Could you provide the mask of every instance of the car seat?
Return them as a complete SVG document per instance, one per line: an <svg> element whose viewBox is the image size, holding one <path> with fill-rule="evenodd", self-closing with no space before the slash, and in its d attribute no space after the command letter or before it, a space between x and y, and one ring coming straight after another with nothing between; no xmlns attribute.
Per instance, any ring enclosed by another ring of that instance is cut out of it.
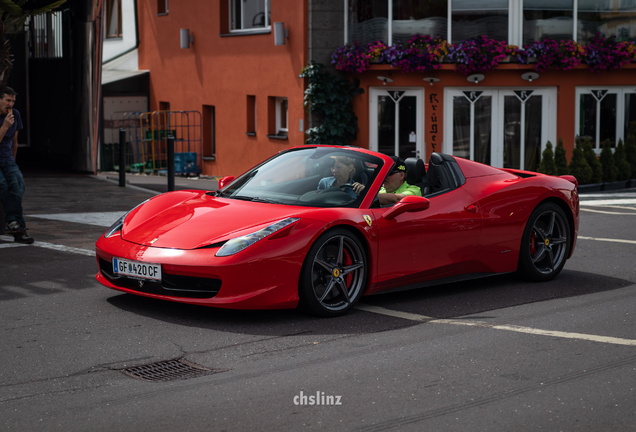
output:
<svg viewBox="0 0 636 432"><path fill-rule="evenodd" d="M430 193L429 189L429 184L426 171L426 168L423 160L418 158L410 157L405 160L405 165L407 170L406 177L406 182L411 185L419 186L423 197L426 193Z"/></svg>

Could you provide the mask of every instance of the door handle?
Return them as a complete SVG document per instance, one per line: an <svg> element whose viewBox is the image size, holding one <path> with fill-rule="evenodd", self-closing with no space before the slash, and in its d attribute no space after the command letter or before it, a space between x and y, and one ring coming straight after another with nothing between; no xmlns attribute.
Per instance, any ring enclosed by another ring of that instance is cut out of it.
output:
<svg viewBox="0 0 636 432"><path fill-rule="evenodd" d="M477 207L474 205L470 205L465 208L465 209L467 212L476 213L477 211Z"/></svg>

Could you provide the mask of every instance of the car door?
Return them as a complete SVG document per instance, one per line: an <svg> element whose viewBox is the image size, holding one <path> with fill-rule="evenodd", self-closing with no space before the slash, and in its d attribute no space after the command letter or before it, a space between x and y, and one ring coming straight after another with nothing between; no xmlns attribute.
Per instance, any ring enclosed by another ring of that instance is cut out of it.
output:
<svg viewBox="0 0 636 432"><path fill-rule="evenodd" d="M372 210L378 227L378 256L377 275L378 289L414 284L430 279L460 274L467 263L475 259L474 255L481 228L481 221L473 198L461 188L436 196L430 197L430 207L426 210L413 213L404 213L392 219L386 219L381 216L389 209L381 208Z"/></svg>

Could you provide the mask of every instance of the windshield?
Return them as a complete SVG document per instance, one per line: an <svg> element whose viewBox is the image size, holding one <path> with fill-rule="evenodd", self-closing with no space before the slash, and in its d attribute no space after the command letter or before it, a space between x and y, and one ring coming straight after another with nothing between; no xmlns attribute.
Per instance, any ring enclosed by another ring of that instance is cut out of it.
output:
<svg viewBox="0 0 636 432"><path fill-rule="evenodd" d="M290 205L320 207L358 207L366 195L382 166L383 160L374 156L344 148L310 147L283 152L273 157L243 175L218 194L223 197L253 201Z"/></svg>

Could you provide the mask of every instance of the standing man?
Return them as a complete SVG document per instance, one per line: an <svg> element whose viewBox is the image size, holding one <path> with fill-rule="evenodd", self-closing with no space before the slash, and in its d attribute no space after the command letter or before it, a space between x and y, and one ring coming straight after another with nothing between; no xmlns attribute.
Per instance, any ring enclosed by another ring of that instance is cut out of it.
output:
<svg viewBox="0 0 636 432"><path fill-rule="evenodd" d="M22 199L25 189L23 177L15 160L18 148L18 131L23 129L20 113L13 109L16 98L16 93L11 87L4 87L0 92L0 201L4 210L6 226L5 233L13 235L16 242L30 244L34 242L33 238L27 234L22 207Z"/></svg>
<svg viewBox="0 0 636 432"><path fill-rule="evenodd" d="M396 156L390 156L394 163L394 165L391 171L384 180L383 185L379 192L378 197L380 205L383 205L396 203L406 196L410 195L421 196L421 191L419 187L408 184L405 180L406 176L406 167L404 161L400 158Z"/></svg>

